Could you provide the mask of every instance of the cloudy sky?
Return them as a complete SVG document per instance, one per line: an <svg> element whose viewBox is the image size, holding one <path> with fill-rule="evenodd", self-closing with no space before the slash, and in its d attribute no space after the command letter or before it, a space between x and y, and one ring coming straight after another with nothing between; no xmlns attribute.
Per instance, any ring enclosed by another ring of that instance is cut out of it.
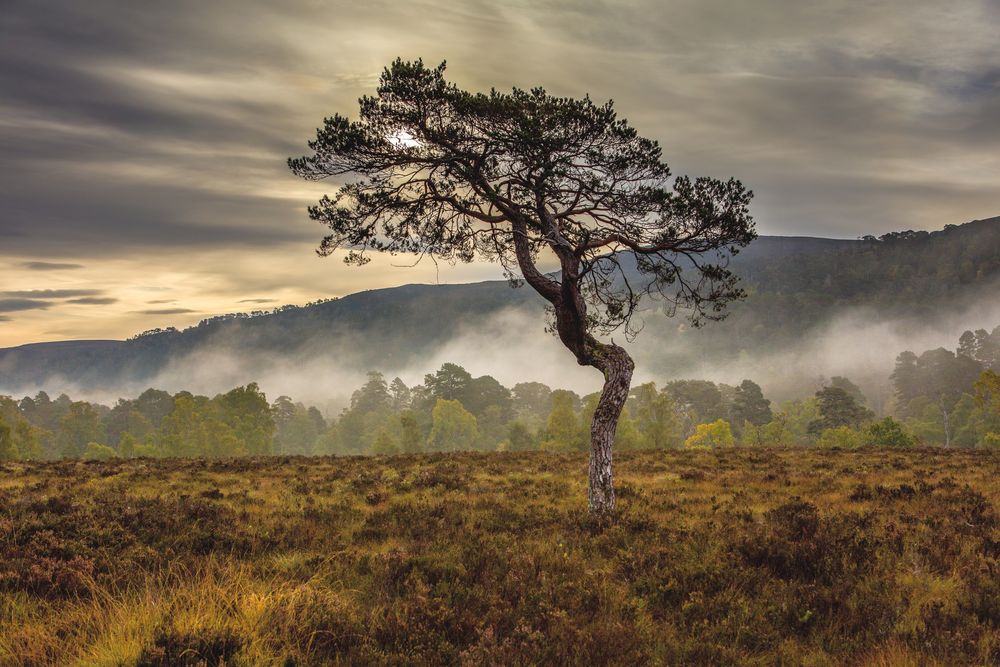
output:
<svg viewBox="0 0 1000 667"><path fill-rule="evenodd" d="M1000 214L1000 8L998 0L790 1L663 0L602 2L595 0L471 1L174 0L170 2L0 0L0 346L45 340L119 338L155 326L185 326L211 314L264 308L408 282L461 281L500 277L493 265L408 267L406 258L382 258L359 270L312 253L323 229L306 218L304 207L330 187L296 181L285 168L285 157L300 154L324 115L355 113L357 97L371 91L383 66L398 56L449 62L448 77L471 89L543 86L559 95L611 98L641 133L660 140L674 172L738 177L756 192L754 211L761 233L848 237L908 228L931 229Z"/></svg>

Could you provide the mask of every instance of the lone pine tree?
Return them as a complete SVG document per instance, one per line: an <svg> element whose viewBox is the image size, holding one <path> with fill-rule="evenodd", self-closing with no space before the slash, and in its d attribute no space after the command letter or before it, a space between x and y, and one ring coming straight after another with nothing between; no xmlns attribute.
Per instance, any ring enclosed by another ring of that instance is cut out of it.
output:
<svg viewBox="0 0 1000 667"><path fill-rule="evenodd" d="M348 264L366 264L368 251L425 255L450 261L472 261L475 257L499 262L512 284L528 283L549 305L555 333L581 365L596 367L604 376L603 390L592 421L588 501L592 513L613 511L612 448L617 423L628 395L634 364L626 349L600 338L622 328L629 338L637 332L632 320L646 294L666 299L665 312L672 315L680 306L694 324L723 317L726 303L744 296L728 266L728 258L756 236L748 207L752 194L737 181L672 176L657 142L642 137L614 112L612 101L599 106L590 99L555 98L540 88L483 94L464 91L444 78L445 67L397 60L384 70L375 95L362 97L357 122L337 114L326 120L309 146L313 154L288 161L293 173L310 180L345 177L347 181L333 197L325 196L308 210L311 218L330 228L318 251L324 256L344 247ZM557 267L553 272L542 269L540 261Z"/></svg>

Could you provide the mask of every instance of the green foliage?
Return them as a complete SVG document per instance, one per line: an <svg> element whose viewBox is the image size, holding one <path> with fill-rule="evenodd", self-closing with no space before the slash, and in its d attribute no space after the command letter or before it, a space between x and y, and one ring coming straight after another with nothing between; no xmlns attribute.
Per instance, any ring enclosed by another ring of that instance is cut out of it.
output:
<svg viewBox="0 0 1000 667"><path fill-rule="evenodd" d="M969 394L964 394L955 407L950 416L951 421L955 424L953 441L956 446L968 448L975 447L987 429L988 418L984 413L984 408L976 403L975 397ZM924 432L914 426L919 426L920 422L913 420L905 420L908 429L924 444L944 442L942 437L934 438L925 437ZM935 419L935 424L940 423L940 419ZM937 413L933 417L938 418Z"/></svg>
<svg viewBox="0 0 1000 667"><path fill-rule="evenodd" d="M164 417L155 435L156 448L166 456L196 456L219 457L269 453L276 428L274 417L265 396L255 384L251 383L211 399L182 392L174 397L171 412Z"/></svg>
<svg viewBox="0 0 1000 667"><path fill-rule="evenodd" d="M351 405L340 415L335 432L326 435L323 437L331 442L324 449L330 453L345 454L357 454L371 451L379 429L385 427L392 417L393 398L382 373L372 371L368 373L366 383L352 394Z"/></svg>
<svg viewBox="0 0 1000 667"><path fill-rule="evenodd" d="M425 375L424 385L432 400L457 400L482 422L489 421L494 426L488 437L490 446L495 444L501 436L502 424L511 418L513 403L511 391L502 385L494 378L488 375L474 378L460 365L445 362L439 370L432 374ZM480 423L480 431L487 431L486 424Z"/></svg>
<svg viewBox="0 0 1000 667"><path fill-rule="evenodd" d="M474 449L479 435L477 420L475 416L464 408L458 400L452 400L438 399L432 413L432 426L428 443L428 448L435 451L453 451Z"/></svg>
<svg viewBox="0 0 1000 667"><path fill-rule="evenodd" d="M137 443L134 448L134 456L137 458L160 458L166 455L164 453L160 448L153 444L149 443Z"/></svg>
<svg viewBox="0 0 1000 667"><path fill-rule="evenodd" d="M681 421L678 416L678 407L667 391L657 391L655 383L650 382L635 387L632 391L629 407L639 434L639 446L643 448L663 449L680 447L681 442Z"/></svg>
<svg viewBox="0 0 1000 667"><path fill-rule="evenodd" d="M905 431L901 424L889 416L882 420L871 423L864 429L864 437L867 444L879 447L912 447L918 444L917 438Z"/></svg>
<svg viewBox="0 0 1000 667"><path fill-rule="evenodd" d="M982 367L978 361L962 354L956 354L943 348L923 352L919 357L911 352L901 353L897 358L892 378L901 416L910 416L914 411L913 406L918 399L929 400L939 405L944 412L950 412L964 393L968 392L982 371Z"/></svg>
<svg viewBox="0 0 1000 667"><path fill-rule="evenodd" d="M463 400L468 392L472 383L472 376L462 367L453 363L445 363L439 370L432 374L425 375L424 385L435 400Z"/></svg>
<svg viewBox="0 0 1000 667"><path fill-rule="evenodd" d="M693 434L685 440L684 446L689 449L734 447L735 441L729 422L720 419L713 422L697 425Z"/></svg>
<svg viewBox="0 0 1000 667"><path fill-rule="evenodd" d="M618 422L615 433L614 444L615 448L619 450L638 449L642 448L643 444L643 435L637 427L636 422L626 413L622 414ZM580 425L582 433L589 433L589 428L584 429L584 425ZM589 448L589 440L581 439L586 447L583 448Z"/></svg>
<svg viewBox="0 0 1000 667"><path fill-rule="evenodd" d="M542 448L548 450L563 450L580 449L580 424L574 406L578 399L574 393L566 390L556 390L551 393L550 404L550 409L546 423L545 436Z"/></svg>
<svg viewBox="0 0 1000 667"><path fill-rule="evenodd" d="M412 394L408 386L397 376L389 385L389 391L391 396L392 408L395 412L399 412L410 407L412 399Z"/></svg>
<svg viewBox="0 0 1000 667"><path fill-rule="evenodd" d="M204 452L205 442L203 442L200 413L193 396L189 395L178 395L171 411L164 419L157 433L156 440L157 445L166 454L172 456L193 456ZM206 443L210 446L215 447L213 443Z"/></svg>
<svg viewBox="0 0 1000 667"><path fill-rule="evenodd" d="M58 442L59 449L63 457L80 457L89 443L100 439L104 432L99 414L92 404L84 402L74 402L59 423Z"/></svg>
<svg viewBox="0 0 1000 667"><path fill-rule="evenodd" d="M790 432L788 415L782 412L773 416L772 420L762 425L756 425L749 422L744 423L740 440L740 445L746 447L775 447L788 446L796 442L804 444L801 440L796 441Z"/></svg>
<svg viewBox="0 0 1000 667"><path fill-rule="evenodd" d="M700 380L677 380L668 383L664 388L664 392L671 398L684 418L684 433L690 435L698 423L707 423L726 417L726 410L722 394L718 387L712 382Z"/></svg>
<svg viewBox="0 0 1000 667"><path fill-rule="evenodd" d="M146 390L135 399L134 404L134 408L147 419L153 428L158 428L164 417L172 411L173 407L173 398L168 392L151 388Z"/></svg>
<svg viewBox="0 0 1000 667"><path fill-rule="evenodd" d="M477 421L479 433L479 440L477 448L483 450L495 450L507 434L507 425L510 419L511 412L508 408L505 413L504 407L495 404L485 407L477 417Z"/></svg>
<svg viewBox="0 0 1000 667"><path fill-rule="evenodd" d="M924 443L942 444L946 441L945 425L941 405L928 397L917 397L908 404L905 411L907 416L903 418L909 430ZM964 415L963 426L967 427L972 416L969 412L968 402L960 399L952 414L959 413ZM969 434L963 432L956 440L965 440ZM967 397L970 401L972 397Z"/></svg>
<svg viewBox="0 0 1000 667"><path fill-rule="evenodd" d="M392 402L392 397L388 390L388 386L382 373L371 371L367 375L367 382L352 395L351 404L351 410L362 414L383 411L388 409Z"/></svg>
<svg viewBox="0 0 1000 667"><path fill-rule="evenodd" d="M40 459L43 454L41 444L43 431L29 422L22 412L20 405L8 397L0 395L0 421L7 429L6 436L0 438L0 460L6 459L11 460L16 458L27 459Z"/></svg>
<svg viewBox="0 0 1000 667"><path fill-rule="evenodd" d="M975 393L973 386L982 372L994 362L994 338L983 329L974 333L967 331L959 338L958 354L942 348L926 351L919 356L909 351L901 353L897 358L892 378L898 407L895 411L923 442L949 446L953 444L966 447L974 446L990 428L988 416L984 413L982 403L974 407L971 395Z"/></svg>
<svg viewBox="0 0 1000 667"><path fill-rule="evenodd" d="M534 439L529 429L521 421L511 421L508 427L507 441L508 445L507 449L510 451L526 451L534 448Z"/></svg>
<svg viewBox="0 0 1000 667"><path fill-rule="evenodd" d="M400 415L401 435L401 450L405 453L415 453L423 450L423 437L420 431L416 416L412 410L406 410Z"/></svg>
<svg viewBox="0 0 1000 667"><path fill-rule="evenodd" d="M183 394L176 395L172 411L164 418L156 435L156 444L165 456L205 456L212 457L245 455L249 450L238 438L234 431L222 420L216 405L205 397L197 397Z"/></svg>
<svg viewBox="0 0 1000 667"><path fill-rule="evenodd" d="M212 398L181 392L174 396L150 388L134 399L121 399L111 408L62 396L52 401L45 392L17 401L0 395L0 417L10 429L6 455L33 459L66 455L82 456L88 442L108 442L122 456L243 456L264 452L280 454L360 454L397 451L411 454L425 450L433 429L437 394L463 397L450 399L475 418L475 439L462 438L461 448L521 450L537 448L566 451L589 450L591 421L599 399L597 392L582 399L574 392L537 383L520 383L510 391L490 376L473 377L460 366L447 363L424 379L430 384L409 387L398 378L388 385L382 373L370 372L364 385L352 394L351 405L329 423L317 409L281 395L270 406L256 385L243 386ZM786 402L773 409L758 385L749 379L736 386L691 380L671 381L660 390L654 382L633 387L616 430L615 447L620 450L676 448L696 433L698 414L754 417L729 426L736 442L745 447L821 446L847 448L857 446L856 433L863 433L862 444L906 447L912 440L927 445L952 445L967 448L986 446L1000 430L1000 384L996 370L979 371L971 381L968 363L980 364L969 355L988 355L989 335L975 348L964 335L957 356L942 350L901 354L893 378L897 391L910 391L908 404L889 404L894 421L865 426L873 417L858 386L844 377L835 377L812 398ZM933 393L949 382L954 390L964 389L957 399ZM938 383L922 392L911 391L910 381ZM934 368L948 377L927 380ZM709 425L725 417L716 417L703 422ZM439 441L445 427L438 424ZM478 407L479 415L466 402Z"/></svg>
<svg viewBox="0 0 1000 667"><path fill-rule="evenodd" d="M271 411L275 422L274 449L275 453L296 454L306 455L320 453L316 445L317 440L327 427L325 420L316 407L307 407L300 403L296 403L286 396L281 396L272 404Z"/></svg>
<svg viewBox="0 0 1000 667"><path fill-rule="evenodd" d="M735 389L733 405L731 412L733 423L741 425L746 421L755 426L761 426L771 421L773 417L770 400L765 399L760 386L750 380L746 379Z"/></svg>
<svg viewBox="0 0 1000 667"><path fill-rule="evenodd" d="M981 439L981 446L995 448L1000 444L1000 372L990 369L986 369L975 384L977 412L979 419L979 430L982 434Z"/></svg>
<svg viewBox="0 0 1000 667"><path fill-rule="evenodd" d="M0 415L0 461L9 461L19 458L19 454L14 442L11 428Z"/></svg>
<svg viewBox="0 0 1000 667"><path fill-rule="evenodd" d="M865 406L867 402L866 398L860 387L859 387L847 377L839 376L832 376L828 385L831 387L843 389L858 405Z"/></svg>
<svg viewBox="0 0 1000 667"><path fill-rule="evenodd" d="M828 386L815 393L819 418L811 422L808 427L809 433L818 434L829 429L833 429L843 426L848 426L856 429L860 428L861 424L874 416L872 412L860 404L855 396L842 387Z"/></svg>
<svg viewBox="0 0 1000 667"><path fill-rule="evenodd" d="M472 379L468 388L466 397L462 404L467 403L467 407L472 413L481 418L491 410L495 413L495 420L499 422L511 419L513 402L510 390L503 386L494 377L486 375Z"/></svg>
<svg viewBox="0 0 1000 667"><path fill-rule="evenodd" d="M967 331L963 333L959 340L958 354L976 360L984 369L1000 372L1000 326L996 326L991 333L982 328L975 331Z"/></svg>
<svg viewBox="0 0 1000 667"><path fill-rule="evenodd" d="M515 385L512 390L512 405L516 416L527 424L541 425L547 417L552 390L545 384L537 382L523 382Z"/></svg>
<svg viewBox="0 0 1000 667"><path fill-rule="evenodd" d="M977 380L975 384L976 399L980 406L984 408L993 415L1000 416L1000 373L989 369L984 371Z"/></svg>
<svg viewBox="0 0 1000 667"><path fill-rule="evenodd" d="M108 460L117 457L118 453L112 448L96 442L92 442L87 444L83 452L82 458L86 460Z"/></svg>
<svg viewBox="0 0 1000 667"><path fill-rule="evenodd" d="M140 444L131 432L126 431L125 433L121 434L117 449L118 455L124 458L131 458L135 456L137 448Z"/></svg>
<svg viewBox="0 0 1000 667"><path fill-rule="evenodd" d="M161 415L150 409L151 401L159 394L149 392L153 390L147 390L142 396L146 397L141 404L139 399L134 400L120 399L104 419L104 423L107 442L117 444L126 432L137 438L146 439L155 429L151 419L147 416L147 412L157 419L157 426L162 421L162 417L172 409L173 399L169 396L169 402L164 402L160 407L166 408L166 412ZM141 406L146 412L139 409Z"/></svg>
<svg viewBox="0 0 1000 667"><path fill-rule="evenodd" d="M857 429L846 425L823 430L820 434L816 444L819 447L828 448L853 449L862 446L865 442L865 436Z"/></svg>
<svg viewBox="0 0 1000 667"><path fill-rule="evenodd" d="M824 430L817 441L818 447L832 448L851 449L866 445L882 448L912 447L918 444L917 438L905 430L901 424L890 417L868 424L862 429L853 428L849 426L841 426Z"/></svg>
<svg viewBox="0 0 1000 667"><path fill-rule="evenodd" d="M400 448L398 443L389 433L384 427L377 432L372 449L372 454L383 455L395 454L400 452Z"/></svg>
<svg viewBox="0 0 1000 667"><path fill-rule="evenodd" d="M215 399L218 405L220 421L224 423L250 455L261 455L270 453L275 430L275 422L265 395L260 390L256 383L251 383L245 386L235 388Z"/></svg>

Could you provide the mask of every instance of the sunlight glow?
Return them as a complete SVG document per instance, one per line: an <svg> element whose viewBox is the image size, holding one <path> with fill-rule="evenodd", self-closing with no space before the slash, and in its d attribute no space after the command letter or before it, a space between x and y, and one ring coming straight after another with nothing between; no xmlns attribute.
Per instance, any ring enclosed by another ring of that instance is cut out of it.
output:
<svg viewBox="0 0 1000 667"><path fill-rule="evenodd" d="M408 131L401 129L392 134L388 139L396 148L411 148L421 146L420 142Z"/></svg>

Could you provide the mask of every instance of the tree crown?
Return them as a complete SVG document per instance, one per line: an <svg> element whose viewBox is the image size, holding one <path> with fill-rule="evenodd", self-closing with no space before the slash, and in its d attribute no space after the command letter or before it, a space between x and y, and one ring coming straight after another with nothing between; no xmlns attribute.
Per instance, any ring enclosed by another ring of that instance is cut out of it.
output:
<svg viewBox="0 0 1000 667"><path fill-rule="evenodd" d="M630 323L643 295L655 292L668 300L669 307L686 306L694 322L722 318L726 302L744 296L727 266L729 257L756 237L748 208L752 194L737 181L672 176L656 141L642 137L606 103L551 96L541 89L469 93L444 79L445 63L431 69L422 63L397 60L384 70L375 95L361 98L359 119L354 122L339 114L327 119L309 146L314 154L288 161L294 173L309 180L349 177L334 197L324 196L308 213L331 230L318 249L324 256L340 248L349 249L345 261L363 265L368 249L459 261L480 257L500 262L511 282L526 281L552 304L578 295L598 309L586 315L586 327L606 332ZM537 269L539 253L556 256L561 270L550 274Z"/></svg>

